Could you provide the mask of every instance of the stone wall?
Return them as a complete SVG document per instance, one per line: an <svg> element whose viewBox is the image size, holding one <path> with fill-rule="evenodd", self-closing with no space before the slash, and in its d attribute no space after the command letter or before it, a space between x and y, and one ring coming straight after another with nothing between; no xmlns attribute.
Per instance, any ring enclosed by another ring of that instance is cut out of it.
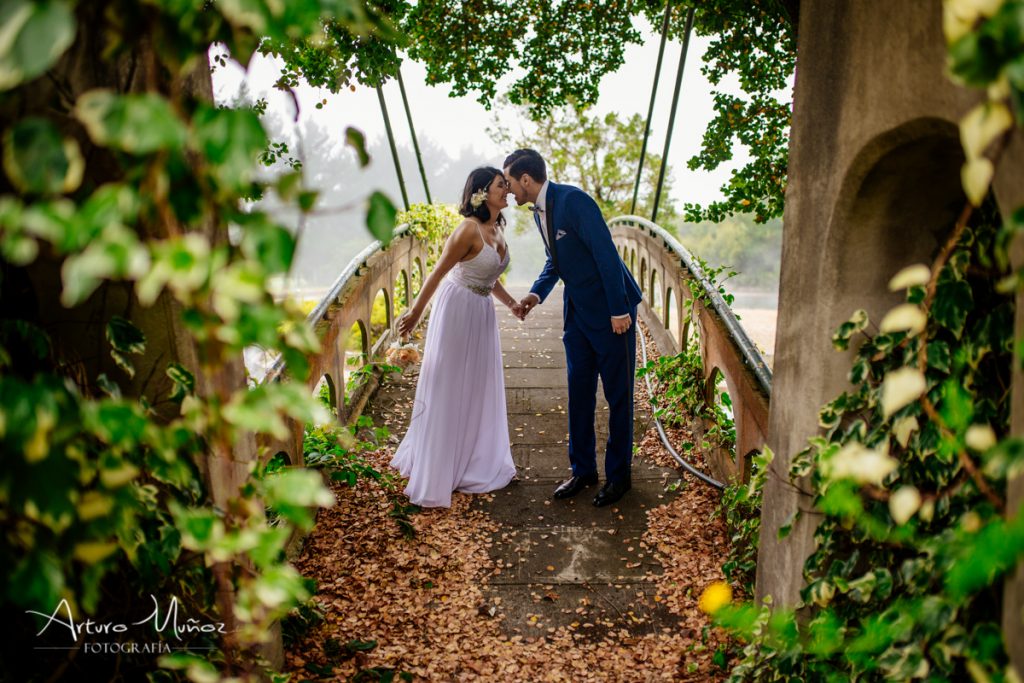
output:
<svg viewBox="0 0 1024 683"><path fill-rule="evenodd" d="M776 534L797 508L809 509L810 498L787 484L790 460L816 432L819 408L846 388L850 357L831 348L830 335L856 308L864 308L874 322L903 297L886 289L889 278L907 264L932 261L964 203L959 174L963 158L958 135L958 121L979 99L981 94L955 86L946 75L946 45L942 31L941 4L932 0L901 0L889 3L806 0L801 3L796 83L783 242L778 325L768 443L777 455L765 490L757 584L757 599L771 594L777 604L792 605L799 600L803 562L813 548L814 514L804 514L785 541ZM996 201L1004 215L1024 201L1024 147L1018 134L1000 163L994 185ZM1015 583L1008 591L1007 633L1020 627L1020 597ZM1014 432L1024 434L1024 389L1019 373L1015 381ZM1021 504L1020 482L1011 487L1011 510ZM1018 334L1024 332L1021 300L1017 300Z"/></svg>

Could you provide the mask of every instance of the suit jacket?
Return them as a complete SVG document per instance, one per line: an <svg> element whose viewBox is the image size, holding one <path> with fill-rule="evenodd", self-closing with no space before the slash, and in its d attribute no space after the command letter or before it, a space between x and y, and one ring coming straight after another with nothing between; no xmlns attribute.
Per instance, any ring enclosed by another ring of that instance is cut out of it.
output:
<svg viewBox="0 0 1024 683"><path fill-rule="evenodd" d="M640 288L617 252L609 230L595 201L579 188L548 182L545 211L547 238L547 262L530 290L543 302L559 279L564 283L565 317L573 310L585 327L594 331L611 330L611 316L633 314L642 297Z"/></svg>

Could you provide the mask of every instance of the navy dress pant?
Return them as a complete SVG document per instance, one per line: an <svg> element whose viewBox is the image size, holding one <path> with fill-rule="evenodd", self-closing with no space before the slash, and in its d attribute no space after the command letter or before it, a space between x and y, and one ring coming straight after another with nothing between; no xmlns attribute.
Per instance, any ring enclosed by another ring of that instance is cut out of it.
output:
<svg viewBox="0 0 1024 683"><path fill-rule="evenodd" d="M607 482L621 482L629 479L633 450L633 427L636 332L636 308L630 311L634 322L625 334L614 334L609 324L606 329L596 330L585 327L574 313L570 302L566 300L565 328L563 338L566 354L568 375L569 455L573 475L586 477L597 473L595 419L597 383L599 376L609 408L609 432L605 455L605 474Z"/></svg>

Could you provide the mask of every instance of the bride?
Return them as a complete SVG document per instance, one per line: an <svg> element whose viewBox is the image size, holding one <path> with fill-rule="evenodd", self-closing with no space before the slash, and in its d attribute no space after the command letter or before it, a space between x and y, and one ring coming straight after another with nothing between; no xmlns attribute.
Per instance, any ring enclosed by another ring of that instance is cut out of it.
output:
<svg viewBox="0 0 1024 683"><path fill-rule="evenodd" d="M472 172L466 182L459 211L465 218L448 239L435 268L427 278L411 309L398 320L398 334L404 337L415 328L434 292L438 292L429 323L410 427L390 464L410 479L405 491L412 503L426 507L450 507L452 492L482 493L505 487L516 475L509 441L501 348L492 295L519 316L521 307L497 280L510 263L503 231L505 220L500 211L507 206L508 185L500 169L482 166Z"/></svg>

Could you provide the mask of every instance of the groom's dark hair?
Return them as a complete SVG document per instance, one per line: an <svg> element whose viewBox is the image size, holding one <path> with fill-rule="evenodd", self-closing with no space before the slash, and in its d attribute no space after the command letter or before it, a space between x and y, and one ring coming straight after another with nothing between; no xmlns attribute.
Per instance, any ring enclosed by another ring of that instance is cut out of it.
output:
<svg viewBox="0 0 1024 683"><path fill-rule="evenodd" d="M546 165L544 159L537 151L530 149L518 149L510 154L504 161L503 167L507 169L511 178L518 179L525 173L539 183L547 181Z"/></svg>

